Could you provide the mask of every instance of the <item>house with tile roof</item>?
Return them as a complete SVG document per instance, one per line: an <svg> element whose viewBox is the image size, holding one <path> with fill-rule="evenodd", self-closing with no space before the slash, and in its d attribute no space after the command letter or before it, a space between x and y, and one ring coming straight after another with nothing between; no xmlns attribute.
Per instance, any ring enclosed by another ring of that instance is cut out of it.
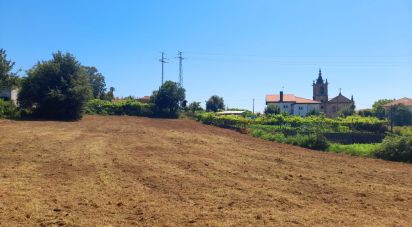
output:
<svg viewBox="0 0 412 227"><path fill-rule="evenodd" d="M321 102L308 99L304 98L298 97L292 94L284 94L282 90L278 95L273 94L267 95L266 96L266 105L270 105L270 104L278 107L279 108L281 113L286 113L292 115L306 116L308 113L314 111L319 112L320 110L320 106Z"/></svg>
<svg viewBox="0 0 412 227"><path fill-rule="evenodd" d="M390 107L398 105L403 105L409 109L411 113L412 111L412 99L410 98L405 97L400 99L399 99L384 105L383 106L386 110L390 109Z"/></svg>

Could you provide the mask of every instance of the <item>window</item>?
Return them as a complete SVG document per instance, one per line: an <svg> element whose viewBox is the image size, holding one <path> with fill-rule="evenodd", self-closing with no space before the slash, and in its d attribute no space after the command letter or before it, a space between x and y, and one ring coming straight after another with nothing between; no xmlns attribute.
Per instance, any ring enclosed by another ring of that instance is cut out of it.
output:
<svg viewBox="0 0 412 227"><path fill-rule="evenodd" d="M283 105L285 106L283 107L287 109L289 107L287 105Z"/></svg>
<svg viewBox="0 0 412 227"><path fill-rule="evenodd" d="M303 110L303 106L299 106L299 110Z"/></svg>
<svg viewBox="0 0 412 227"><path fill-rule="evenodd" d="M323 95L325 91L324 87L321 87L320 90L320 94Z"/></svg>

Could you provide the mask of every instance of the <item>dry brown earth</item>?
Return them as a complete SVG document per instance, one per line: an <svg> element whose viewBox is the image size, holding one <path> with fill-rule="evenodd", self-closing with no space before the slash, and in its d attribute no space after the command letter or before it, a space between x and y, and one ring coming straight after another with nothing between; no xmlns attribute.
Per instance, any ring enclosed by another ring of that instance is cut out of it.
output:
<svg viewBox="0 0 412 227"><path fill-rule="evenodd" d="M265 141L231 131L204 125L190 120L164 120L130 117L108 117L88 116L78 122L0 121L0 226L154 226L312 226L317 225L338 226L412 226L412 165L319 152Z"/></svg>

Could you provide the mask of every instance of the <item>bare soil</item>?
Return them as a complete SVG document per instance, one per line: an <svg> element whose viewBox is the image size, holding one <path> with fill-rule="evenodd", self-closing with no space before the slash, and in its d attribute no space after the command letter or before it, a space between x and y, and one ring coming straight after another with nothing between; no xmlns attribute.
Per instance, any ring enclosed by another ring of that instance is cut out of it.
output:
<svg viewBox="0 0 412 227"><path fill-rule="evenodd" d="M228 130L208 126L189 120L165 120L131 117L114 117L88 116L78 122L24 121L0 120L0 226L228 226L412 226L412 165L308 150L296 147L269 142Z"/></svg>

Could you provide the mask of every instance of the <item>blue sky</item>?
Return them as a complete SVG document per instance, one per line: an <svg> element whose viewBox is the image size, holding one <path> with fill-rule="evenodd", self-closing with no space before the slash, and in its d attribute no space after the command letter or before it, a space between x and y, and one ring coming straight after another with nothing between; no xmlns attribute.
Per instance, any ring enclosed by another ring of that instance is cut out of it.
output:
<svg viewBox="0 0 412 227"><path fill-rule="evenodd" d="M170 60L165 66L165 79L177 81L178 77L177 51L184 51L184 82L188 101L204 101L214 94L222 96L229 107L250 108L254 97L257 111L263 111L265 94L276 93L284 87L285 92L308 98L312 96L312 81L316 79L319 66L330 83L330 97L337 95L340 87L345 96L354 95L358 108L370 107L374 101L381 98L398 98L412 95L412 0L350 0L332 1L328 0L292 1L258 0L207 0L203 1L165 0L117 0L73 0L69 1L41 0L36 1L10 0L0 0L0 48L6 49L10 58L16 62L16 67L26 70L32 67L37 61L51 59L51 53L58 50L72 52L83 65L95 66L105 75L107 85L116 87L116 96L134 95L138 97L148 95L159 87L161 77L160 52L164 51Z"/></svg>

